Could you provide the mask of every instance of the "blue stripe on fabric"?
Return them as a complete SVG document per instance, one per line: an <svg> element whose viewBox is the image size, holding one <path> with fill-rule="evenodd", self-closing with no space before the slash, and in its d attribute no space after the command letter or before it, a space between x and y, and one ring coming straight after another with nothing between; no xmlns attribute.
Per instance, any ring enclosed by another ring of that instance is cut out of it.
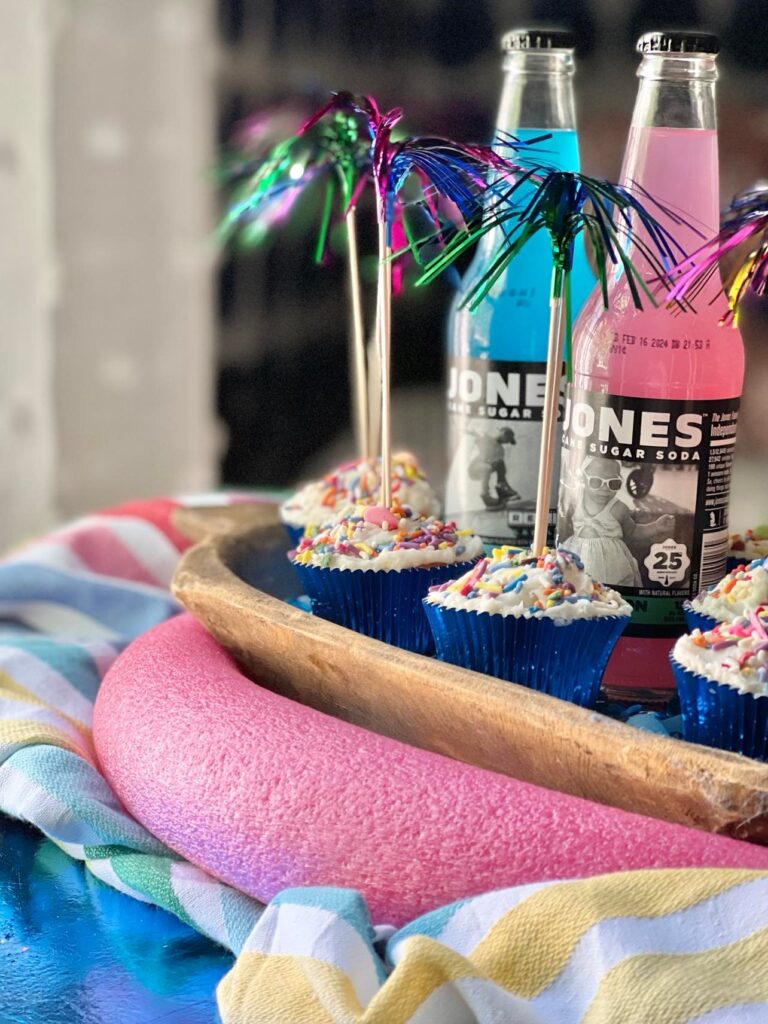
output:
<svg viewBox="0 0 768 1024"><path fill-rule="evenodd" d="M18 637L4 641L0 640L2 646L23 652L43 662L66 679L76 690L89 700L94 701L99 688L101 677L92 656L81 644L65 641L59 641L38 636L33 636L28 638Z"/></svg>
<svg viewBox="0 0 768 1024"><path fill-rule="evenodd" d="M296 887L283 890L270 901L270 906L291 904L300 907L314 907L332 914L352 927L367 947L379 983L383 984L386 979L387 971L374 946L375 934L365 900L357 890L332 887Z"/></svg>
<svg viewBox="0 0 768 1024"><path fill-rule="evenodd" d="M441 907L424 915L409 923L389 938L386 949L391 949L394 945L410 937L417 935L437 939L454 914L462 907L472 900L470 898L465 898L446 906Z"/></svg>
<svg viewBox="0 0 768 1024"><path fill-rule="evenodd" d="M235 954L239 954L248 936L253 929L263 911L254 906L254 901L249 897L232 888L223 885L218 888L223 920L227 931L230 947Z"/></svg>
<svg viewBox="0 0 768 1024"><path fill-rule="evenodd" d="M56 603L79 611L123 636L135 636L177 613L180 607L170 596L123 580L116 580L73 574L32 563L15 562L0 566L0 601L19 602L37 601Z"/></svg>
<svg viewBox="0 0 768 1024"><path fill-rule="evenodd" d="M101 843L128 846L138 851L159 854L167 854L167 848L124 812L106 781L93 767L73 752L58 747L38 745L17 750L8 759L8 765L48 793L69 810L74 817L85 824L97 834Z"/></svg>
<svg viewBox="0 0 768 1024"><path fill-rule="evenodd" d="M289 904L319 908L333 913L339 918L344 920L356 930L365 943L372 946L375 936L367 907L361 894L355 890L348 890L332 887L296 887L284 889L273 898L270 905Z"/></svg>

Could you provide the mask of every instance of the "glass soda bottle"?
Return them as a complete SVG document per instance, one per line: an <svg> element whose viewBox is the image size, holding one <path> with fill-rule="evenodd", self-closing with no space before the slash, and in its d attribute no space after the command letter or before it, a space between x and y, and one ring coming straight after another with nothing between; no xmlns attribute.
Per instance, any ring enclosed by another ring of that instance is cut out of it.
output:
<svg viewBox="0 0 768 1024"><path fill-rule="evenodd" d="M551 245L544 232L533 238L505 271L474 314L460 304L490 266L503 235L496 228L482 238L452 307L448 325L448 422L449 467L446 485L446 515L478 532L487 544L505 543L527 547L532 540L545 377L552 261ZM551 134L528 153L528 159L570 171L580 169L572 83L574 71L573 36L564 30L522 30L511 30L503 39L505 77L497 123L497 137L512 135L524 141ZM595 281L579 242L572 275L572 307L577 312ZM553 499L552 530L554 535L555 503ZM519 201L527 201L522 186ZM500 152L511 155L503 145Z"/></svg>
<svg viewBox="0 0 768 1024"><path fill-rule="evenodd" d="M625 276L617 271L609 283L610 309L605 309L597 288L588 299L573 329L573 380L566 391L557 542L581 555L589 572L622 592L633 606L632 622L612 655L603 683L612 698L632 701L669 698L674 687L668 656L674 637L685 631L681 603L724 574L727 554L730 475L744 368L743 344L736 328L718 323L727 306L716 274L691 301L694 309L667 306L663 290L657 295L658 306L634 309ZM715 96L717 39L709 34L655 31L640 38L639 87L622 170L622 184L643 187L654 199L686 220L682 228L646 199L645 204L689 254L719 230L719 188ZM656 274L634 242L628 255L647 280Z"/></svg>

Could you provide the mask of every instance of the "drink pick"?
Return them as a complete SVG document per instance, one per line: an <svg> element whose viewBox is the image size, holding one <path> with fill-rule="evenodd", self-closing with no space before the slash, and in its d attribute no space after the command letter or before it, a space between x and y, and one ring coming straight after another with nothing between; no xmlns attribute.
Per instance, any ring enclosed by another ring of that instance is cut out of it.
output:
<svg viewBox="0 0 768 1024"><path fill-rule="evenodd" d="M245 165L219 232L227 239L247 227L257 242L288 215L302 191L320 178L325 182L325 194L315 259L325 260L328 234L335 210L341 209L347 229L354 394L357 439L361 458L368 459L374 452L373 438L377 438L382 461L382 504L388 507L392 499L390 474L383 468L391 465L391 308L393 289L392 267L394 259L410 251L422 262L424 252L439 248L459 229L469 229L482 213L482 203L490 173L505 181L521 169L491 147L462 143L438 136L409 136L396 140L393 134L403 115L399 107L383 112L372 96L356 97L346 92L336 93L291 136L282 140L255 164ZM378 262L375 330L379 420L369 410L371 391L365 345L356 225L356 204L369 182L374 188L378 234ZM404 212L415 205L422 215L422 229L416 239ZM416 180L419 186L418 199L403 199L405 183ZM393 239L396 228L409 245L394 253ZM512 150L522 145L510 136L501 145Z"/></svg>
<svg viewBox="0 0 768 1024"><path fill-rule="evenodd" d="M750 189L736 195L724 212L720 231L671 271L670 276L674 283L668 294L669 302L693 301L712 276L719 272L722 259L730 254L739 255L735 251L742 245L749 246L746 254L738 258L724 278L724 291L728 300L728 308L721 319L721 323L738 322L738 307L747 290L752 289L757 295L764 295L768 287L768 182L761 182Z"/></svg>
<svg viewBox="0 0 768 1024"><path fill-rule="evenodd" d="M380 379L380 447L382 463L381 505L388 507L391 503L391 476L385 469L391 462L391 330L392 261L403 252L393 253L393 227L398 218L409 241L408 249L419 259L422 245L440 244L460 226L466 228L482 215L482 201L491 171L506 179L519 169L490 147L461 143L440 136L411 136L395 141L392 133L403 116L399 107L382 113L373 97L365 97L363 108L368 116L372 143L372 176L376 197L378 236L377 336ZM401 195L406 182L415 178L419 183L421 192L418 203L430 227L418 240L409 231Z"/></svg>
<svg viewBox="0 0 768 1024"><path fill-rule="evenodd" d="M238 235L247 246L257 245L290 216L299 197L310 187L321 181L325 188L315 253L315 262L324 263L328 256L328 239L333 218L342 216L345 224L348 272L351 384L357 450L361 459L370 459L368 396L364 326L358 255L356 203L370 173L371 149L363 115L350 93L336 93L293 133L283 138L255 159L247 159L248 149L269 135L267 114L251 118L237 133L246 158L231 166L228 176L232 195L218 232L224 241Z"/></svg>

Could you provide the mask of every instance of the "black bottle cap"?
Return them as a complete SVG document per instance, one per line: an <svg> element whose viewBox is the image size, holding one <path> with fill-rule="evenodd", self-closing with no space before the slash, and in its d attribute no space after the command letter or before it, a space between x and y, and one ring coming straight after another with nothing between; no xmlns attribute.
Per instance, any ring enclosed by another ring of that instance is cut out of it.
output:
<svg viewBox="0 0 768 1024"><path fill-rule="evenodd" d="M717 37L713 34L703 32L670 30L649 32L640 37L636 45L636 50L641 53L673 53L686 54L690 53L709 54L713 55L719 53L719 42Z"/></svg>
<svg viewBox="0 0 768 1024"><path fill-rule="evenodd" d="M516 28L506 33L502 38L502 49L506 52L534 50L571 50L575 48L576 41L572 32L558 28L547 27L543 28Z"/></svg>

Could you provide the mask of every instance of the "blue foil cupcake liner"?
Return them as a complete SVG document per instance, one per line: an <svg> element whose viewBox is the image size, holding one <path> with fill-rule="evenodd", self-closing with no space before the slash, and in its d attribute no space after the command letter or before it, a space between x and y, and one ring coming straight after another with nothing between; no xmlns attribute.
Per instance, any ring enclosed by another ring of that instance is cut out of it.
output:
<svg viewBox="0 0 768 1024"><path fill-rule="evenodd" d="M756 696L750 693L743 693L732 687L706 678L684 668L674 657L670 655L681 706L683 738L689 741L741 754L761 760L768 760L768 696Z"/></svg>
<svg viewBox="0 0 768 1024"><path fill-rule="evenodd" d="M305 526L296 526L283 522L281 523L291 542L291 548L297 547L304 533Z"/></svg>
<svg viewBox="0 0 768 1024"><path fill-rule="evenodd" d="M697 612L688 601L684 601L682 606L689 632L697 628L704 632L714 629L719 624L717 618Z"/></svg>
<svg viewBox="0 0 768 1024"><path fill-rule="evenodd" d="M466 561L454 564L386 571L325 568L292 562L304 592L308 595L315 615L374 638L417 653L426 654L435 652L432 635L420 605L430 587L458 577L468 570L473 562Z"/></svg>
<svg viewBox="0 0 768 1024"><path fill-rule="evenodd" d="M531 688L585 707L594 707L606 664L617 641L629 621L629 616L609 616L592 619L573 619L566 625L557 625L550 617L529 618L447 608L424 601L424 607L434 636L438 659Z"/></svg>

